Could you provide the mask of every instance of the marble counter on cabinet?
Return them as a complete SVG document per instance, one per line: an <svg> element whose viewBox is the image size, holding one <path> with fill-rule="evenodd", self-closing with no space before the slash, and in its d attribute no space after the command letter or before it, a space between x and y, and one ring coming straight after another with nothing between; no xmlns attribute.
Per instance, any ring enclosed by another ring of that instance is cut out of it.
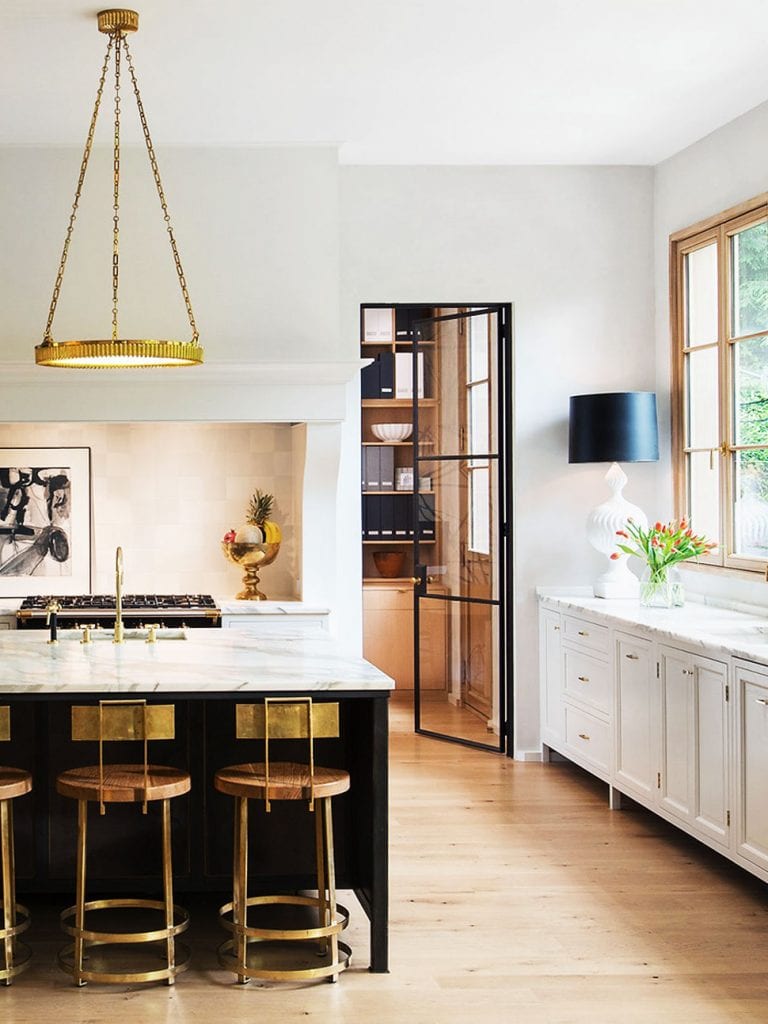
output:
<svg viewBox="0 0 768 1024"><path fill-rule="evenodd" d="M768 608L722 607L689 599L683 607L666 609L641 607L635 600L613 600L548 592L544 587L537 592L541 602L562 612L588 616L592 621L616 628L631 627L632 632L661 640L668 640L768 665Z"/></svg>
<svg viewBox="0 0 768 1024"><path fill-rule="evenodd" d="M51 694L98 693L113 695L135 693L219 694L300 693L359 691L389 691L395 686L393 680L363 659L340 652L333 640L314 635L306 638L264 639L234 630L187 630L186 639L161 639L150 645L142 639L131 639L118 646L103 638L86 645L80 643L81 631L61 631L57 645L48 645L46 631L10 631L0 635L0 694Z"/></svg>

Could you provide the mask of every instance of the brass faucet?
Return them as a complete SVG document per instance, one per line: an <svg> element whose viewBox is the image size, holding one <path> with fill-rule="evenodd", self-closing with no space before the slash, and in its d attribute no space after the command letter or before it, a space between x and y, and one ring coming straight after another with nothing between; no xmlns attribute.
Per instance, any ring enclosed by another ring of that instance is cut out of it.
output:
<svg viewBox="0 0 768 1024"><path fill-rule="evenodd" d="M119 545L116 550L116 560L115 564L116 574L116 616L114 630L113 643L120 644L124 642L124 629L122 617L122 597L123 575L123 556L122 549Z"/></svg>

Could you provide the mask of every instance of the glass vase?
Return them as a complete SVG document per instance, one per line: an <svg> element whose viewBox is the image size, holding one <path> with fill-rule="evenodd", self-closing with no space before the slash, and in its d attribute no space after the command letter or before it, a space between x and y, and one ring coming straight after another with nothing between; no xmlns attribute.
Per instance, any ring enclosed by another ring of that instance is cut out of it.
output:
<svg viewBox="0 0 768 1024"><path fill-rule="evenodd" d="M640 582L640 603L642 607L657 608L683 607L684 603L684 593L682 584L675 569L669 569L665 568L653 571L646 567Z"/></svg>

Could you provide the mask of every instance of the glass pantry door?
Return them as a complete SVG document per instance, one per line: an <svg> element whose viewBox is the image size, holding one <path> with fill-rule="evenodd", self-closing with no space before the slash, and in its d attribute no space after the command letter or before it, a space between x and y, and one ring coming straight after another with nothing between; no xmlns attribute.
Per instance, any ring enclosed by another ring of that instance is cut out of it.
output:
<svg viewBox="0 0 768 1024"><path fill-rule="evenodd" d="M508 708L509 633L506 592L509 569L509 515L507 493L507 439L509 420L510 306L440 309L442 315L413 324L414 449L414 583L415 725L418 732L488 749L504 751L510 728Z"/></svg>

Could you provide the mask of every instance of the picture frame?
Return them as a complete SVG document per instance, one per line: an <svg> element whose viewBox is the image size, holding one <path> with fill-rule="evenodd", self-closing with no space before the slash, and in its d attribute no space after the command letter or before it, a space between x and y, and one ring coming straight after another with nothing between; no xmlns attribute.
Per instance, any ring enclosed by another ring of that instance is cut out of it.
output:
<svg viewBox="0 0 768 1024"><path fill-rule="evenodd" d="M0 448L0 598L44 595L59 596L91 593L92 579L92 521L91 448L32 447L28 448Z"/></svg>

